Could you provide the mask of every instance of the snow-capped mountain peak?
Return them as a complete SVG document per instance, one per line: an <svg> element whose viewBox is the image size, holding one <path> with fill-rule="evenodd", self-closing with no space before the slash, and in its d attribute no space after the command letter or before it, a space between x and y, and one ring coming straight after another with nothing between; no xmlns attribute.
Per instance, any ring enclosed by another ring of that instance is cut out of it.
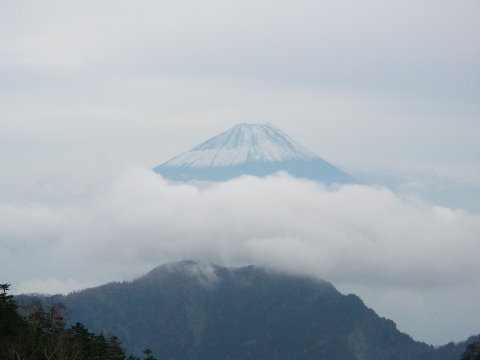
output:
<svg viewBox="0 0 480 360"><path fill-rule="evenodd" d="M318 156L300 145L283 132L271 124L267 123L259 124L255 124L241 123L226 131L196 146L189 151L178 156L166 162L161 166L170 167L224 167L237 165L248 162L266 162L290 160L308 160L318 158Z"/></svg>
<svg viewBox="0 0 480 360"><path fill-rule="evenodd" d="M358 181L297 143L286 134L269 123L259 124L252 124L242 123L194 147L190 150L156 167L154 171L171 180L182 181L198 180L203 181L224 181L244 175L263 177L282 171L296 177L309 179L329 184L338 183L357 183Z"/></svg>

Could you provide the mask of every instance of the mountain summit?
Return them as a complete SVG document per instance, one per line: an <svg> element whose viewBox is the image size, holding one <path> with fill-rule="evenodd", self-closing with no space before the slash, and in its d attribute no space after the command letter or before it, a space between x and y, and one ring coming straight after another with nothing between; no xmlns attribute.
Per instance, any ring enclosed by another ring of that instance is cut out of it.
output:
<svg viewBox="0 0 480 360"><path fill-rule="evenodd" d="M268 162L290 160L311 160L316 158L317 156L297 143L287 135L272 125L267 123L263 124L252 124L242 123L196 146L191 150L168 161L163 165L174 167L222 167L233 166L249 162Z"/></svg>
<svg viewBox="0 0 480 360"><path fill-rule="evenodd" d="M223 181L243 175L265 176L280 171L284 171L294 176L318 181L326 183L358 183L352 177L327 162L292 139L286 134L269 123L259 124L252 124L242 123L196 146L189 151L177 156L155 168L156 172L169 179L184 181L192 180Z"/></svg>

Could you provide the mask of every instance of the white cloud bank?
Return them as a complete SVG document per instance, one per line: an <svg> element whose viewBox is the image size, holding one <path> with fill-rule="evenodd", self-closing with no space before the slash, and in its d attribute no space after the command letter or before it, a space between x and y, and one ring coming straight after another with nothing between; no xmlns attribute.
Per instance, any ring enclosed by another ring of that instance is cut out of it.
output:
<svg viewBox="0 0 480 360"><path fill-rule="evenodd" d="M330 281L343 291L356 292L374 309L396 321L401 329L420 339L435 343L461 339L480 330L480 325L472 320L480 318L480 311L474 302L480 298L480 261L480 216L463 211L431 206L414 198L400 198L385 188L354 185L330 188L311 182L292 178L284 174L262 179L247 177L205 187L169 183L149 170L137 169L131 171L95 197L88 206L57 206L0 204L0 241L1 281L13 282L16 292L63 292L109 281L133 278L164 262L188 258L228 265L233 264L258 264L293 272L317 276Z"/></svg>

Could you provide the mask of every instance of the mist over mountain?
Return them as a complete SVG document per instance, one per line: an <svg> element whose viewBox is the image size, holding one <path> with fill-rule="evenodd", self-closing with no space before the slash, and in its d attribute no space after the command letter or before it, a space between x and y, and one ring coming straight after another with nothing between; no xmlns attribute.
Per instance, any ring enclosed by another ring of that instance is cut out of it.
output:
<svg viewBox="0 0 480 360"><path fill-rule="evenodd" d="M415 341L409 336L398 331L394 322L378 316L355 295L342 295L330 283L314 278L295 276L251 266L230 268L190 261L184 261L160 266L132 282L113 283L72 293L66 296L54 296L41 299L47 304L64 303L69 311L69 319L73 322L79 321L96 332L116 334L130 351L137 353L149 346L159 359L305 359L360 360L382 359L387 360L457 360L466 344L450 345L437 348ZM18 300L24 304L30 302L32 297L22 296Z"/></svg>
<svg viewBox="0 0 480 360"><path fill-rule="evenodd" d="M332 184L359 183L355 179L296 142L286 134L271 124L252 124L242 123L194 147L189 151L179 155L154 168L156 172L169 179L184 181L192 180L215 181L223 181L244 175L265 176L281 171L285 171L294 176Z"/></svg>

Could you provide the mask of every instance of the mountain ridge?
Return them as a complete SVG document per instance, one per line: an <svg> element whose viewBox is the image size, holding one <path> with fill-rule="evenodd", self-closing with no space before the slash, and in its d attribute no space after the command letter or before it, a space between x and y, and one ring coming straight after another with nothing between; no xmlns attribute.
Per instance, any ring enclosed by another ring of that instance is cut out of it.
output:
<svg viewBox="0 0 480 360"><path fill-rule="evenodd" d="M95 331L117 334L129 351L136 353L149 346L160 359L299 359L360 360L380 359L387 360L457 360L464 347L451 344L438 349L426 344L414 341L411 337L398 331L394 322L380 317L354 294L344 295L337 291L330 283L320 279L288 274L254 266L228 267L192 261L184 261L161 265L131 282L111 283L62 296L56 296L42 299L47 303L63 302L69 310L71 321L79 321Z"/></svg>

